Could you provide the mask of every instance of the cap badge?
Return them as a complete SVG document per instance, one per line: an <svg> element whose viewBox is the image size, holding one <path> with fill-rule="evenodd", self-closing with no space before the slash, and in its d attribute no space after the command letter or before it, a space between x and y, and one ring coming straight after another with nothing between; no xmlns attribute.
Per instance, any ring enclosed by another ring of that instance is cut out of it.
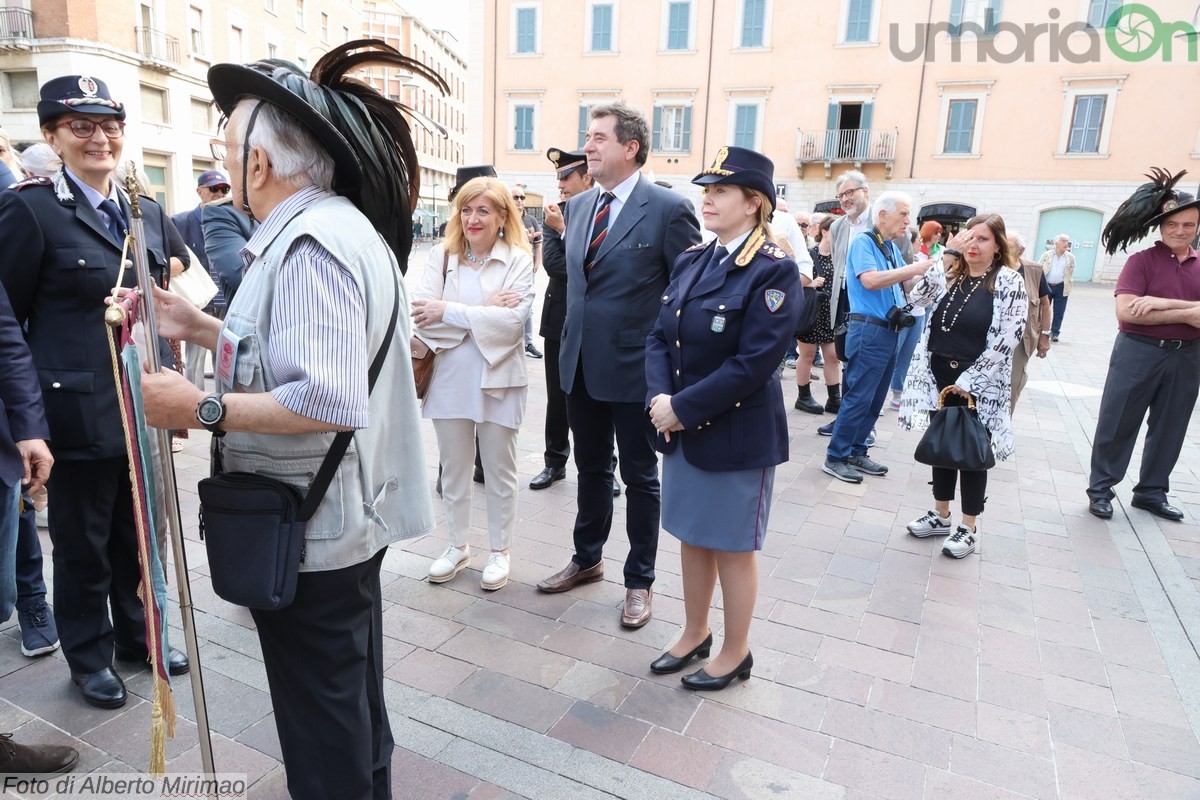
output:
<svg viewBox="0 0 1200 800"><path fill-rule="evenodd" d="M1161 213L1168 213L1173 211L1181 205L1177 198L1171 198L1164 203L1161 209Z"/></svg>
<svg viewBox="0 0 1200 800"><path fill-rule="evenodd" d="M78 81L78 86L81 92L87 97L93 98L97 96L99 89L98 84L91 77L85 76L81 76Z"/></svg>

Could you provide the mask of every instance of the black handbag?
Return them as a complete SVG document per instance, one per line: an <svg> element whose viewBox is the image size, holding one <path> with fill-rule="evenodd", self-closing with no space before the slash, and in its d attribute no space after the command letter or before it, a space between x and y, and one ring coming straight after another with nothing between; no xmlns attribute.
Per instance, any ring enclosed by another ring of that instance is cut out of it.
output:
<svg viewBox="0 0 1200 800"><path fill-rule="evenodd" d="M917 446L914 456L916 461L935 467L967 471L985 471L996 465L991 440L991 433L979 418L976 410L974 398L969 398L967 405L946 406L945 401L953 387L949 386L940 393L938 409Z"/></svg>
<svg viewBox="0 0 1200 800"><path fill-rule="evenodd" d="M795 332L795 339L807 334L816 324L818 320L821 304L829 302L830 294L822 288L818 288L810 285L802 287L802 301L800 315Z"/></svg>
<svg viewBox="0 0 1200 800"><path fill-rule="evenodd" d="M281 480L248 472L222 472L219 445L214 441L214 476L199 481L199 532L207 550L211 582L216 595L231 603L258 610L278 610L286 607L294 600L300 564L305 560L305 529L327 492L353 437L353 430L337 433L306 494ZM398 317L400 290L398 276L394 276L396 288L391 320L385 338L369 368L369 394L375 384L395 332Z"/></svg>

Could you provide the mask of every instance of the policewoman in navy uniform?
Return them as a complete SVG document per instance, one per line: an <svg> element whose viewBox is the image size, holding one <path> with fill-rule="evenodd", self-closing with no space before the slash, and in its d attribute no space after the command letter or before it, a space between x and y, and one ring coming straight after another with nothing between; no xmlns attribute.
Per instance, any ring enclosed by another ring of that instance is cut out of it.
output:
<svg viewBox="0 0 1200 800"><path fill-rule="evenodd" d="M54 547L54 611L64 655L87 704L114 709L126 703L126 687L113 669L113 659L147 666L143 607L136 593L139 580L130 479L104 316L105 300L118 281L123 239L129 223L129 201L113 177L124 145L125 107L113 98L103 80L73 74L54 79L41 86L38 116L44 139L62 159L64 167L50 178L31 178L0 194L0 280L8 292L18 321L24 323L43 395L55 465L50 481L49 528ZM160 282L169 268L168 219L157 203L142 197L146 253L153 273ZM168 668L174 676L188 671L187 657L172 649ZM135 270L127 268L122 285L136 286Z"/></svg>
<svg viewBox="0 0 1200 800"><path fill-rule="evenodd" d="M753 663L747 639L757 593L756 551L762 549L771 501L775 466L788 460L788 436L785 405L777 371L798 322L802 302L798 265L773 243L769 222L776 205L772 161L755 151L732 146L721 148L713 165L692 181L704 187L703 223L717 240L685 250L677 260L646 350L647 404L663 456L662 527L680 540L686 623L681 639L650 666L656 674L681 672L694 657L707 658L714 642L707 621L715 583L720 578L724 601L724 639L719 654L704 668L681 679L687 689L722 690L735 678L749 679Z"/></svg>

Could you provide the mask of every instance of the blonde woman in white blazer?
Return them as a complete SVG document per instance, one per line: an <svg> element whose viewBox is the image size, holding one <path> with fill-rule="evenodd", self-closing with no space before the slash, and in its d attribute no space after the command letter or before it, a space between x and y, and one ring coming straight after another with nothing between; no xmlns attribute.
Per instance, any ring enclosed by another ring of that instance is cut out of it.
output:
<svg viewBox="0 0 1200 800"><path fill-rule="evenodd" d="M509 549L517 515L518 491L515 442L525 411L528 384L523 346L523 328L533 304L533 263L527 236L508 188L495 178L481 177L468 181L456 195L444 243L432 248L412 304L415 334L437 354L431 382L422 414L434 422L443 470L442 487L449 539L447 551L429 566L428 581L436 583L447 582L470 564L468 539L476 436L485 477L490 554L482 570L481 587L493 591L507 584L510 566Z"/></svg>

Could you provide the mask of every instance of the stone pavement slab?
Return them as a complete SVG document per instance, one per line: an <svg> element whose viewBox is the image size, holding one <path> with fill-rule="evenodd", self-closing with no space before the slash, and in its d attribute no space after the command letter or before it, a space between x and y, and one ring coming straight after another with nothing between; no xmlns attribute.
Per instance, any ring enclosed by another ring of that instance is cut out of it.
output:
<svg viewBox="0 0 1200 800"><path fill-rule="evenodd" d="M647 666L678 634L683 612L677 541L661 538L654 622L637 632L619 627L625 499L617 498L605 580L562 595L540 595L532 585L570 558L576 472L544 492L521 491L512 581L496 594L479 589L479 563L445 586L423 582L426 565L444 546L444 522L431 535L390 548L384 565L385 691L397 748L392 760L396 798L990 798L1138 798L1168 800L1200 797L1200 442L1194 422L1173 480L1172 500L1188 514L1184 524L1170 524L1128 507L1129 483L1119 485L1115 519L1105 522L1088 516L1084 492L1092 435L1115 326L1110 288L1079 284L1072 294L1062 338L1045 361L1036 360L1016 417L1017 455L992 471L979 553L959 562L940 556L940 541L910 538L902 526L929 506L928 472L910 458L918 435L898 430L893 411L879 420L880 444L872 453L891 473L851 488L820 472L825 442L814 430L832 417L788 412L792 460L777 470L775 503L760 564L759 600L751 636L757 664L751 681L708 695L683 691L676 676L654 676ZM250 615L214 597L195 524L195 481L205 474L206 437L194 432L178 461L197 629L219 769L248 772L255 799L288 796L260 654ZM122 668L133 697L119 712L90 709L79 700L60 654L34 660L21 657L15 619L0 627L0 725L22 741L69 742L82 750L79 771L137 771L148 759L149 682L146 673ZM530 407L518 441L518 466L524 482L542 469L544 362L529 360ZM168 753L172 770L199 767L190 684L175 681L181 721ZM484 500L476 496L471 543L486 550ZM425 424L429 487L436 475L436 440ZM722 636L719 589L710 622L717 640ZM794 371L781 376L790 403ZM180 642L178 610L169 617Z"/></svg>

